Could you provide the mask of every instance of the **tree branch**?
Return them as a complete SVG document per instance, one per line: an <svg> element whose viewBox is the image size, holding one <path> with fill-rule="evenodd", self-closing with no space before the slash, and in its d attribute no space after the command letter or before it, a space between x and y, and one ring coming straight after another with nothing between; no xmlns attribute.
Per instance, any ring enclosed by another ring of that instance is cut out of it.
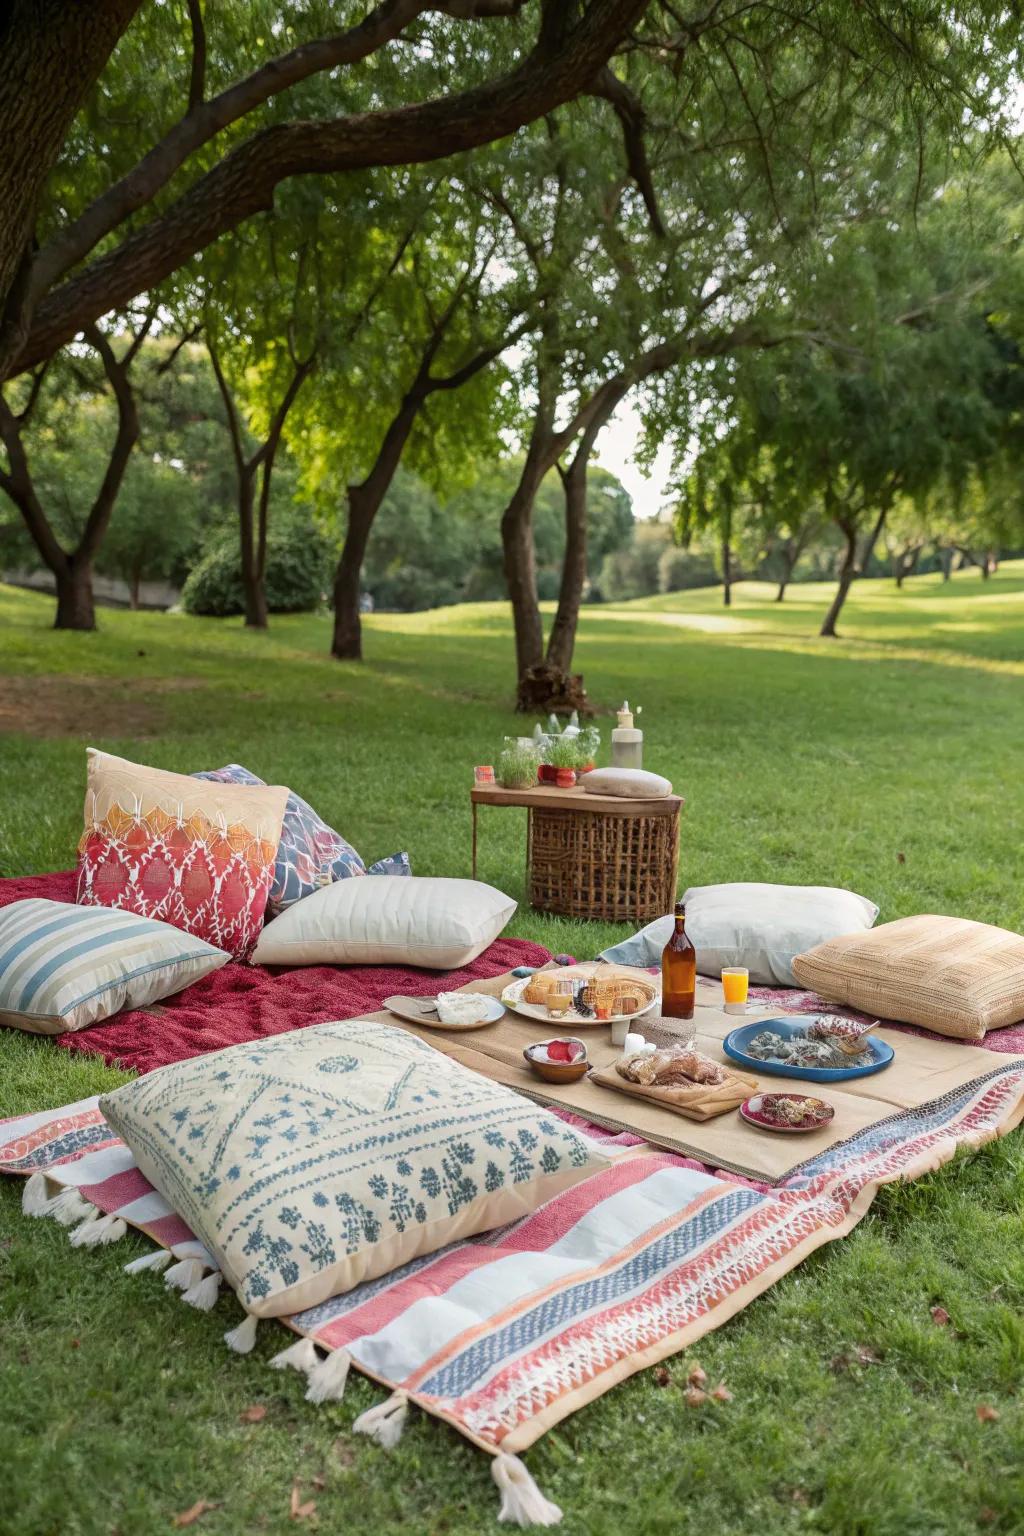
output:
<svg viewBox="0 0 1024 1536"><path fill-rule="evenodd" d="M35 324L15 366L23 372L72 338L88 321L152 288L197 252L253 214L270 208L277 185L295 175L363 169L369 166L428 163L506 136L587 88L623 34L643 12L650 0L592 0L570 27L564 21L567 7L547 5L537 47L505 77L455 95L397 109L322 121L300 121L272 126L251 135L166 209L40 303ZM135 188L135 200L129 197L97 214L97 204L68 233L57 242L61 250L39 261L40 289L84 254L129 211L149 199ZM551 30L552 12L561 12L562 24ZM380 8L391 18L398 3Z"/></svg>
<svg viewBox="0 0 1024 1536"><path fill-rule="evenodd" d="M607 64L598 73L590 89L590 94L606 100L612 105L622 128L628 169L640 192L648 212L652 228L659 237L664 237L666 233L658 205L645 143L646 115L639 99L627 84L618 78Z"/></svg>
<svg viewBox="0 0 1024 1536"><path fill-rule="evenodd" d="M190 114L196 111L202 106L204 98L207 49L205 26L202 9L202 0L186 0L192 37L192 54L188 98L188 110Z"/></svg>
<svg viewBox="0 0 1024 1536"><path fill-rule="evenodd" d="M129 376L129 359L119 362L107 338L95 324L85 328L85 337L99 354L116 400L118 411L118 427L113 448L98 492L90 509L76 555L88 563L95 557L107 528L129 459L139 434L138 414Z"/></svg>

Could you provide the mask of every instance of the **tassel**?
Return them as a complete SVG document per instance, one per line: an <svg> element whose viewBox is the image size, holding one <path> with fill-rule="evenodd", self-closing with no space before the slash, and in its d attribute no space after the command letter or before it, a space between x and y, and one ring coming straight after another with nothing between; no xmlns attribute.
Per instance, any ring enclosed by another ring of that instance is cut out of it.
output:
<svg viewBox="0 0 1024 1536"><path fill-rule="evenodd" d="M384 1449L392 1449L399 1443L408 1413L408 1398L404 1392L396 1391L384 1403L373 1406L358 1417L352 1425L353 1432L367 1435Z"/></svg>
<svg viewBox="0 0 1024 1536"><path fill-rule="evenodd" d="M124 1273L134 1274L149 1270L162 1271L171 1263L172 1255L168 1249L158 1249L129 1262L124 1267Z"/></svg>
<svg viewBox="0 0 1024 1536"><path fill-rule="evenodd" d="M258 1319L254 1315L247 1314L241 1323L223 1335L224 1341L228 1348L237 1353L245 1355L251 1352L255 1345Z"/></svg>
<svg viewBox="0 0 1024 1536"><path fill-rule="evenodd" d="M201 1311L209 1311L215 1306L222 1277L220 1270L213 1270L196 1284L183 1292L181 1300Z"/></svg>
<svg viewBox="0 0 1024 1536"><path fill-rule="evenodd" d="M42 1212L64 1226L71 1226L80 1221L99 1214L97 1207L82 1197L78 1190L70 1187L65 1189L50 1202L48 1210Z"/></svg>
<svg viewBox="0 0 1024 1536"><path fill-rule="evenodd" d="M27 1216L40 1216L46 1214L51 1201L48 1191L48 1184L44 1174L35 1171L28 1179L24 1186L22 1200L22 1212Z"/></svg>
<svg viewBox="0 0 1024 1536"><path fill-rule="evenodd" d="M331 1352L323 1360L319 1360L308 1374L308 1388L306 1394L306 1401L315 1404L326 1402L339 1402L343 1399L351 1358L347 1350L339 1349Z"/></svg>
<svg viewBox="0 0 1024 1536"><path fill-rule="evenodd" d="M274 1356L268 1363L273 1369L282 1369L291 1367L308 1375L319 1362L313 1342L308 1337L304 1337Z"/></svg>
<svg viewBox="0 0 1024 1536"><path fill-rule="evenodd" d="M501 1504L498 1516L499 1522L513 1523L523 1527L533 1525L552 1526L562 1522L562 1510L543 1496L525 1465L517 1456L499 1452L494 1458L491 1467L492 1476L501 1494Z"/></svg>
<svg viewBox="0 0 1024 1536"><path fill-rule="evenodd" d="M127 1226L124 1220L113 1214L109 1214L98 1219L94 1217L80 1223L69 1235L69 1243L75 1247L91 1247L109 1244L119 1240L127 1234Z"/></svg>
<svg viewBox="0 0 1024 1536"><path fill-rule="evenodd" d="M187 1258L178 1261L165 1271L164 1278L165 1286L171 1289L178 1289L184 1292L190 1290L199 1283L202 1278L204 1266L201 1261L195 1258Z"/></svg>

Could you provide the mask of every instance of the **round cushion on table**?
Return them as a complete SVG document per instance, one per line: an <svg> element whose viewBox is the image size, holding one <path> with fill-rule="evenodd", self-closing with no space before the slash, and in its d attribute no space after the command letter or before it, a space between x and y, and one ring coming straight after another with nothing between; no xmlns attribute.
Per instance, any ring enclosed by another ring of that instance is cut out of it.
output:
<svg viewBox="0 0 1024 1536"><path fill-rule="evenodd" d="M598 795L615 796L623 798L648 800L664 798L672 793L672 786L669 780L645 770L607 767L593 770L582 775L581 782L585 791Z"/></svg>

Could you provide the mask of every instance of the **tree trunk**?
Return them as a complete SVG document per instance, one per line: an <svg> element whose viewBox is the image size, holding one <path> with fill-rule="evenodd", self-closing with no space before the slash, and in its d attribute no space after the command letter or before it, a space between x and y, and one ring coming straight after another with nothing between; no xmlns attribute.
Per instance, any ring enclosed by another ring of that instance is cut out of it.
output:
<svg viewBox="0 0 1024 1536"><path fill-rule="evenodd" d="M348 526L342 551L336 570L333 590L334 620L331 654L338 659L362 660L362 637L360 608L361 574L372 524L377 508L365 494L363 486L351 486L348 495L349 509Z"/></svg>
<svg viewBox="0 0 1024 1536"><path fill-rule="evenodd" d="M732 559L730 538L727 532L722 541L723 602L726 607L731 606L732 600L731 592L732 582Z"/></svg>
<svg viewBox="0 0 1024 1536"><path fill-rule="evenodd" d="M131 574L130 581L129 606L132 611L138 611L140 607L140 597L141 577L138 571L134 570Z"/></svg>
<svg viewBox="0 0 1024 1536"><path fill-rule="evenodd" d="M519 483L502 516L501 527L505 576L513 615L517 678L522 679L529 669L542 665L544 657L543 626L538 601L532 516L534 502L542 476L538 474L528 458Z"/></svg>
<svg viewBox="0 0 1024 1536"><path fill-rule="evenodd" d="M96 629L91 565L70 555L63 564L54 572L57 592L57 605L54 629L91 631Z"/></svg>
<svg viewBox="0 0 1024 1536"><path fill-rule="evenodd" d="M0 363L0 379L24 343L30 319L31 242L40 191L53 168L70 127L89 88L101 72L117 40L140 5L137 0L8 0L0 24L0 143L6 147L0 158Z"/></svg>
<svg viewBox="0 0 1024 1536"><path fill-rule="evenodd" d="M520 671L517 692L517 708L523 712L588 712L589 707L581 675L570 673L587 572L587 470L592 441L586 437L567 471L562 474L565 509L566 543L558 604L548 641L544 664Z"/></svg>
<svg viewBox="0 0 1024 1536"><path fill-rule="evenodd" d="M240 535L240 559L244 614L246 628L268 629L268 611L254 524L254 484L255 468L248 464L238 475L238 508Z"/></svg>
<svg viewBox="0 0 1024 1536"><path fill-rule="evenodd" d="M779 603L783 602L789 582L789 575L788 573L779 581L776 594L775 602Z"/></svg>
<svg viewBox="0 0 1024 1536"><path fill-rule="evenodd" d="M855 525L842 528L847 546L839 576L837 590L820 630L820 635L824 637L836 637L836 623L856 575L857 553L856 529Z"/></svg>

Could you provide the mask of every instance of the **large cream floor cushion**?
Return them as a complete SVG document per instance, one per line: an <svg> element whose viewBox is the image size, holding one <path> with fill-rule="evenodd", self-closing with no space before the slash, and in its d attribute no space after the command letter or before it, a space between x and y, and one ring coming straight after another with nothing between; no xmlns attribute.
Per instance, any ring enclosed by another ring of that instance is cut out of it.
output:
<svg viewBox="0 0 1024 1536"><path fill-rule="evenodd" d="M965 919L922 914L884 924L867 933L855 933L828 941L794 958L793 969L799 983L826 998L878 1016L918 1025L941 1034L962 1039L982 1039L987 1031L1024 1020L1024 937L1005 929Z"/></svg>
<svg viewBox="0 0 1024 1536"><path fill-rule="evenodd" d="M133 1152L144 1174L214 1254L246 1309L260 1317L304 1309L459 1239L518 1220L609 1161L597 1143L534 1103L449 1058L407 1031L359 1019L305 1029L160 1068L100 1099L101 1111Z"/></svg>
<svg viewBox="0 0 1024 1536"><path fill-rule="evenodd" d="M268 965L367 964L395 963L449 971L467 964L492 943L514 914L516 901L485 883L464 879L413 876L342 881L318 890L293 905L264 928L252 957L254 963Z"/></svg>

